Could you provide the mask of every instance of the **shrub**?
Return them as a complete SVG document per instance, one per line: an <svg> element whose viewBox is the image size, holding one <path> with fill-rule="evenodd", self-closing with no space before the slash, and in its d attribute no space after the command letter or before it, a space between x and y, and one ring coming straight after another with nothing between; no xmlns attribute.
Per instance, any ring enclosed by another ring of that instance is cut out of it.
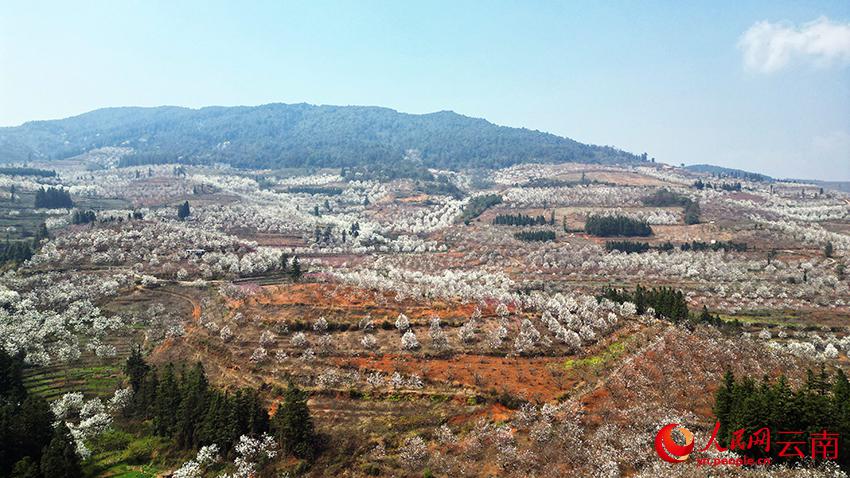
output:
<svg viewBox="0 0 850 478"><path fill-rule="evenodd" d="M139 465L149 463L155 452L163 445L161 437L148 436L131 442L127 447L123 453L125 461L131 464Z"/></svg>
<svg viewBox="0 0 850 478"><path fill-rule="evenodd" d="M111 428L93 438L91 444L94 451L115 451L124 450L133 441L133 437L129 433Z"/></svg>

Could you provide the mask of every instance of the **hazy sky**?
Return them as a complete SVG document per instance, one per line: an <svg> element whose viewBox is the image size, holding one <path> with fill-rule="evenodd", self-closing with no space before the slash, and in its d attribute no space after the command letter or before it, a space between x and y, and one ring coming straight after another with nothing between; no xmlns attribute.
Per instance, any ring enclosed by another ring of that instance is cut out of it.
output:
<svg viewBox="0 0 850 478"><path fill-rule="evenodd" d="M637 153L645 152L667 163L709 163L755 170L777 176L850 180L850 1L680 2L539 2L431 1L341 2L163 1L45 2L0 0L0 125L16 125L29 120L67 117L100 107L130 105L253 105L273 102L385 106L412 113L452 110L499 124L543 130L590 143L613 145Z"/></svg>

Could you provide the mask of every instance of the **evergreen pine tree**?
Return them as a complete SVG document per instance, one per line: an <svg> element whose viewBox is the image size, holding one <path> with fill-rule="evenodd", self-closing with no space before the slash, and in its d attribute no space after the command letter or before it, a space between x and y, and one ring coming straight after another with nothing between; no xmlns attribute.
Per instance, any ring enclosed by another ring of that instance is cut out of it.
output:
<svg viewBox="0 0 850 478"><path fill-rule="evenodd" d="M208 382L202 366L199 361L182 379L181 396L180 405L177 411L176 432L178 444L183 448L192 448L198 444L196 433L198 427L200 426L206 410L208 394Z"/></svg>
<svg viewBox="0 0 850 478"><path fill-rule="evenodd" d="M11 473L10 478L42 478L39 463L30 456L26 456L18 461L14 466Z"/></svg>
<svg viewBox="0 0 850 478"><path fill-rule="evenodd" d="M54 431L53 424L55 418L46 400L38 396L30 395L24 400L17 414L18 428L17 432L18 446L22 455L36 457L40 455L45 444L50 443Z"/></svg>
<svg viewBox="0 0 850 478"><path fill-rule="evenodd" d="M735 380L731 370L727 370L724 376L724 382L717 391L715 395L715 401L714 412L717 419L721 425L718 434L718 440L722 443L728 443L729 433L729 422L731 418L732 406L732 397L734 389Z"/></svg>
<svg viewBox="0 0 850 478"><path fill-rule="evenodd" d="M138 392L144 380L145 376L148 372L150 368L145 361L141 353L141 346L139 345L133 348L125 364L124 373L127 376L134 393Z"/></svg>
<svg viewBox="0 0 850 478"><path fill-rule="evenodd" d="M836 373L832 387L832 411L831 415L833 424L831 428L842 437L850 436L850 383L845 373L839 368ZM839 462L843 469L850 467L850 441L846 440L839 440Z"/></svg>
<svg viewBox="0 0 850 478"><path fill-rule="evenodd" d="M182 221L183 220L188 217L191 213L190 206L187 200L184 203L179 206L178 207L177 216L178 214L178 219Z"/></svg>
<svg viewBox="0 0 850 478"><path fill-rule="evenodd" d="M53 478L78 478L82 476L79 457L77 455L74 441L67 426L64 421L60 421L54 430L53 437L43 453L41 459L41 469L43 476Z"/></svg>
<svg viewBox="0 0 850 478"><path fill-rule="evenodd" d="M138 392L133 395L133 412L136 417L146 419L154 417L156 410L157 401L156 399L159 386L159 379L156 367L150 367L150 369L144 378Z"/></svg>
<svg viewBox="0 0 850 478"><path fill-rule="evenodd" d="M226 402L227 400L226 396L220 393L214 392L210 394L203 418L196 431L197 440L199 445L217 444L225 449L229 438L226 434L225 423L224 417L227 410Z"/></svg>
<svg viewBox="0 0 850 478"><path fill-rule="evenodd" d="M288 452L300 458L309 460L315 457L317 450L317 444L312 421L307 403L307 394L290 383L284 394L284 401L278 408L272 420L272 425L280 446Z"/></svg>
<svg viewBox="0 0 850 478"><path fill-rule="evenodd" d="M294 281L299 281L303 274L300 264L297 257L293 257L289 274Z"/></svg>
<svg viewBox="0 0 850 478"><path fill-rule="evenodd" d="M156 394L156 399L154 415L154 424L156 433L165 436L171 436L176 430L176 411L179 410L181 398L180 391L174 373L174 368L172 364L167 364L164 375L159 382Z"/></svg>

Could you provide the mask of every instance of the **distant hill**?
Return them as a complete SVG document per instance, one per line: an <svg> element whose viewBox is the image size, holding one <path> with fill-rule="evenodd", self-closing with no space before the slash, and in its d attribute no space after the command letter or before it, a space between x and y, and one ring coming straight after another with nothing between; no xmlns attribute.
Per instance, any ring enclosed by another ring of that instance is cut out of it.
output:
<svg viewBox="0 0 850 478"><path fill-rule="evenodd" d="M807 184L812 184L825 189L829 189L842 192L850 192L850 181L828 181L808 179L796 179L788 178L781 181L786 181Z"/></svg>
<svg viewBox="0 0 850 478"><path fill-rule="evenodd" d="M269 104L255 107L208 107L197 109L165 106L152 108L130 107L100 109L67 119L29 122L17 127L0 128L0 163L69 158L97 148L111 146L132 148L134 152L120 160L122 165L180 162L187 163L226 163L237 167L260 168L300 167L334 167L391 164L400 160L408 149L419 149L423 166L444 168L501 167L524 162L553 162L630 163L643 161L639 157L612 147L588 145L544 132L498 126L482 119L471 118L448 111L419 115L407 114L380 107Z"/></svg>
<svg viewBox="0 0 850 478"><path fill-rule="evenodd" d="M704 173L722 177L727 177L752 181L762 181L769 182L774 180L770 176L738 169L730 168L707 164L697 164L695 165L684 166L687 170L698 173Z"/></svg>

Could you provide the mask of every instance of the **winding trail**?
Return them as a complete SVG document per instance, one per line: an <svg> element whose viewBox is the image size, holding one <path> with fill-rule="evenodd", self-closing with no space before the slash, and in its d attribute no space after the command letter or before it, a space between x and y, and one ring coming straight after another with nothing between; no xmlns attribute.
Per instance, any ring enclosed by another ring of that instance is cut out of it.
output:
<svg viewBox="0 0 850 478"><path fill-rule="evenodd" d="M587 382L577 388L576 393L570 396L577 401L582 402L584 398L590 395L606 385L610 380L618 375L626 366L631 364L636 358L644 355L650 351L658 347L664 340L664 336L663 331L649 342L623 360L612 370L608 373L604 374L597 380L591 383Z"/></svg>
<svg viewBox="0 0 850 478"><path fill-rule="evenodd" d="M188 295L164 289L161 288L151 289L140 287L140 290L145 290L150 291L155 293L159 293L169 295L183 299L189 302L192 306L192 316L195 321L199 323L202 312L202 309L200 304L197 300L192 297Z"/></svg>

